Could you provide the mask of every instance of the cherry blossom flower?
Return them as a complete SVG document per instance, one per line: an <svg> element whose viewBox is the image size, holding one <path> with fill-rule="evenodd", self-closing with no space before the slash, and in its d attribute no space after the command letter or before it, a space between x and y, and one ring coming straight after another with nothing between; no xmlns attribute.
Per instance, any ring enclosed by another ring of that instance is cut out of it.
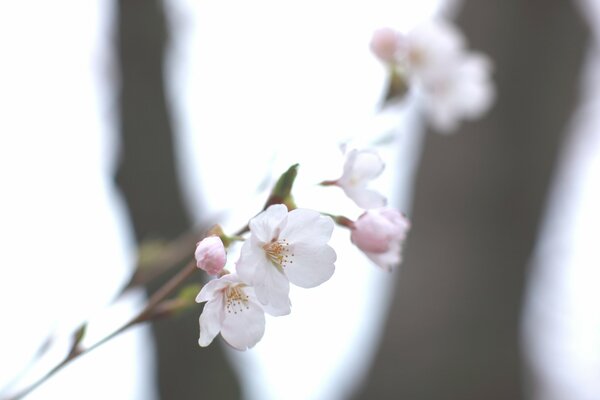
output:
<svg viewBox="0 0 600 400"><path fill-rule="evenodd" d="M255 296L254 289L240 280L239 276L232 274L227 274L218 279L208 282L201 290L196 298L196 303L207 302L199 319L200 329L199 345L206 348L220 332L224 340L233 347L239 350L245 350L252 347L262 338L265 328L265 318L263 309Z"/></svg>
<svg viewBox="0 0 600 400"><path fill-rule="evenodd" d="M335 252L327 243L331 236L334 225L331 218L322 216L316 211L305 209L298 209L288 212L286 206L279 204L272 206L251 220L249 226L252 235L244 243L236 269L240 277L254 287L258 299L267 313L276 316L290 314L289 283L305 288L315 287L328 280L334 272L334 263L337 257Z"/></svg>
<svg viewBox="0 0 600 400"><path fill-rule="evenodd" d="M351 241L361 250L366 254L369 259L382 268L390 271L401 262L401 248L411 224L406 217L398 211L390 208L385 207L366 211L360 216L358 220L354 222L351 233Z"/></svg>
<svg viewBox="0 0 600 400"><path fill-rule="evenodd" d="M205 271L211 275L218 275L223 269L226 263L226 253L222 240L217 236L208 236L198 243L195 253L195 257L197 262L197 267Z"/></svg>
<svg viewBox="0 0 600 400"><path fill-rule="evenodd" d="M378 177L382 172L385 166L380 156L375 151L353 149L347 155L343 170L343 174L338 180L325 183L337 185L342 188L347 196L355 202L360 208L367 209L381 207L387 203L386 198L378 192L367 188L368 183Z"/></svg>

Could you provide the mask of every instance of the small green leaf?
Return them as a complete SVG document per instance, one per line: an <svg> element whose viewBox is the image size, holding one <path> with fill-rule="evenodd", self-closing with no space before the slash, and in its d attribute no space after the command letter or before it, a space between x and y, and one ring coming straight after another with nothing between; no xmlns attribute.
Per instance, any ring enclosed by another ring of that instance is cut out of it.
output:
<svg viewBox="0 0 600 400"><path fill-rule="evenodd" d="M294 183L297 176L299 164L294 164L287 169L279 178L274 187L269 198L266 203L264 209L265 209L274 204L285 204L290 210L296 208L291 192Z"/></svg>
<svg viewBox="0 0 600 400"><path fill-rule="evenodd" d="M74 335L74 344L79 344L84 338L86 333L87 327L87 323L83 323L77 330Z"/></svg>
<svg viewBox="0 0 600 400"><path fill-rule="evenodd" d="M80 345L84 338L86 333L87 326L87 322L85 322L74 332L73 337L73 342L72 342L68 357L72 357L81 351Z"/></svg>
<svg viewBox="0 0 600 400"><path fill-rule="evenodd" d="M396 68L390 70L390 75L388 87L384 100L385 103L388 103L400 100L405 96L408 91L408 83L405 74L401 71Z"/></svg>

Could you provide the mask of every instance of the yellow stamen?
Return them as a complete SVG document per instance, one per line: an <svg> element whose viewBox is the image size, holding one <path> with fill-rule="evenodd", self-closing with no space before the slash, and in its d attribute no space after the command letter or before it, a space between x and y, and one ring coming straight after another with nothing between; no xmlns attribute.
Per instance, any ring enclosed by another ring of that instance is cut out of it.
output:
<svg viewBox="0 0 600 400"><path fill-rule="evenodd" d="M263 246L267 259L281 272L283 272L283 269L289 264L293 263L292 258L295 255L290 253L289 248L289 244L286 239L275 240L274 240L264 245Z"/></svg>
<svg viewBox="0 0 600 400"><path fill-rule="evenodd" d="M248 300L247 296L242 289L242 285L237 285L235 286L231 286L226 288L225 292L226 300L226 312L230 314L232 313L236 314L243 311L249 309Z"/></svg>

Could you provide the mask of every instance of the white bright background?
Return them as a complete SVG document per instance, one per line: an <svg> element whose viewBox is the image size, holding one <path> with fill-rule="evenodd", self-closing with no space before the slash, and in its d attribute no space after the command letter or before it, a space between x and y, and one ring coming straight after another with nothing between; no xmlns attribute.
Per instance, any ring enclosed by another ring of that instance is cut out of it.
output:
<svg viewBox="0 0 600 400"><path fill-rule="evenodd" d="M139 293L130 297L113 309L108 318L102 317L103 311L130 273L135 249L122 202L111 181L116 159L114 97L117 83L111 77L113 56L111 49L113 11L111 1L52 0L38 1L0 2L0 178L2 194L0 200L0 311L2 319L0 347L0 391L7 388L19 372L23 370L38 348L52 335L56 338L47 360L31 372L34 377L61 359L69 344L68 335L85 319L92 317L94 322L89 331L88 340L95 341L126 319L141 302ZM131 331L77 362L41 387L28 398L35 399L87 399L130 398L152 399L154 390L150 382L152 362L147 327Z"/></svg>
<svg viewBox="0 0 600 400"><path fill-rule="evenodd" d="M344 139L366 144L365 135L381 136L392 131L398 142L383 152L385 158L401 160L401 164L388 163L388 172L379 182L380 188L406 211L409 207L411 178L419 147L419 127L413 110L376 116L377 104L385 84L383 69L368 52L368 42L373 29L386 25L404 29L433 12L436 1L321 2L310 0L302 3L174 0L167 2L169 19L175 29L167 76L179 134L180 169L190 205L202 197L210 212L231 210L225 225L237 229L262 201L260 183L269 183L292 162L301 162L298 201L302 205L356 216L357 211L335 188L317 188L314 183L339 176L341 157L337 147ZM115 142L114 81L110 80L112 56L109 45L113 9L110 1L32 0L0 3L0 243L0 312L3 318L0 345L0 390L7 387L51 332L60 337L45 366L58 358L67 345L65 337L81 320L94 316L90 342L126 318L141 302L137 293L107 315L102 311L130 272L134 249L133 240L120 197L111 182L119 144ZM247 399L341 399L358 384L373 355L391 288L389 276L373 267L347 243L347 233L340 232L332 239L339 255L335 277L317 290L292 290L293 312L287 317L268 320L266 337L254 350L230 354L244 382ZM532 339L531 356L543 380L538 399L600 399L600 363L597 283L599 258L594 242L597 219L599 139L590 112L573 128L579 132L564 155L563 175L574 179L556 183L558 198L566 181L570 182L573 198L551 201L548 214L569 216L547 223L547 231L558 225L563 235L556 238L569 260L552 258L552 244L540 244L540 260L532 278L546 277L533 286L525 324ZM94 352L41 387L30 399L59 399L154 398L152 354L145 329L135 329ZM588 109L595 109L597 100L589 94ZM596 85L588 85L589 92L599 93Z"/></svg>

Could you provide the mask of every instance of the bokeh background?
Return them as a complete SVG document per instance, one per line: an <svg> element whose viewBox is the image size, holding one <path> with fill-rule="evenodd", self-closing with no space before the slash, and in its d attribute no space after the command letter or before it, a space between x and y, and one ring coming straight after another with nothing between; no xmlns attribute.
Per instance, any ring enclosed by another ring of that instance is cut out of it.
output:
<svg viewBox="0 0 600 400"><path fill-rule="evenodd" d="M204 350L197 347L197 311L128 332L91 360L76 363L30 398L263 399L271 398L456 400L487 399L600 400L600 316L594 284L600 276L600 256L593 243L600 235L591 228L600 221L593 199L599 198L600 135L596 124L598 85L597 27L600 10L594 1L502 0L423 3L420 9L409 2L305 4L264 2L252 4L143 0L114 0L83 6L67 0L40 8L39 2L17 7L2 3L0 85L0 167L3 186L1 241L6 257L1 268L1 309L4 316L0 388L19 386L10 382L53 329L60 333L107 305L132 272L137 244L149 238L173 239L214 219L219 200L227 205L247 201L242 183L238 199L229 188L225 200L215 193L218 183L200 179L211 174L222 186L235 187L230 179L244 169L244 153L256 152L258 167L272 168L279 162L260 152L266 141L256 130L281 131L282 138L265 143L277 148L289 133L291 143L311 140L306 130L349 113L336 99L355 92L366 96L349 107L361 107L382 94L386 77L372 59L361 70L376 73L375 85L346 65L355 47L344 49L343 38L360 40L368 59L368 29L383 21L405 27L432 13L443 13L463 30L471 48L487 53L493 61L497 96L493 108L481 119L464 123L454 135L441 135L429 129L413 109L399 116L398 126L416 133L398 144L408 146L395 168L408 168L411 174L396 169L388 189L396 205L409 211L413 225L401 270L384 277L366 278L385 293L373 312L380 314L360 355L331 364L354 372L323 375L322 389L308 371L323 361L315 351L312 363L300 359L272 367L289 371L290 381L277 390L249 358L239 358L219 341ZM240 142L229 149L213 138L221 133L201 131L203 119L229 128ZM326 42L314 55L314 70L298 74L293 56L310 54L311 43ZM160 280L128 297L125 316L159 285ZM208 98L193 93L212 79L220 80L220 95ZM261 83L272 76L279 90L267 89L260 108ZM307 340L301 327L288 337L288 347ZM93 235L120 232L113 247ZM208 153L221 154L221 164L202 164ZM70 229L48 248L44 246L65 224ZM110 225L85 225L91 214ZM281 63L261 64L264 59L278 59L267 51L280 55ZM45 219L66 202L69 210ZM254 55L254 40L266 40L260 50ZM99 205L94 202L108 194L117 197ZM314 331L334 329L322 321ZM248 173L252 183L265 172ZM102 190L93 189L91 181L102 182ZM257 34L251 28L262 24L266 29ZM94 78L77 78L82 70ZM352 117L336 128L352 125ZM76 87L65 94L66 82ZM356 24L356 37L347 35Z"/></svg>

